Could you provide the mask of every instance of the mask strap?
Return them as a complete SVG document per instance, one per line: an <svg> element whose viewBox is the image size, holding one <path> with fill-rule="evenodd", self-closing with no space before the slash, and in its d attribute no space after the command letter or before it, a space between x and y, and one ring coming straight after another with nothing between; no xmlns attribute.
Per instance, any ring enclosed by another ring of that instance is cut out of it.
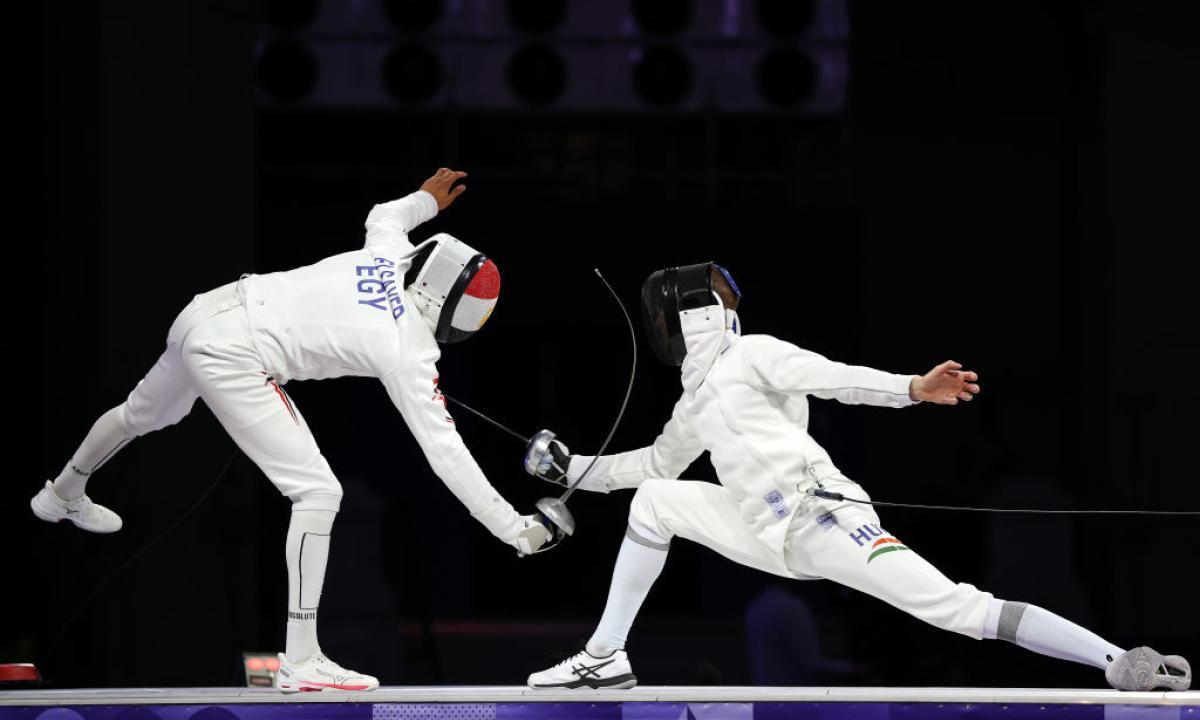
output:
<svg viewBox="0 0 1200 720"><path fill-rule="evenodd" d="M730 274L725 268L718 264L714 263L713 266L720 272L734 293L736 298L740 300L742 294L739 287Z"/></svg>

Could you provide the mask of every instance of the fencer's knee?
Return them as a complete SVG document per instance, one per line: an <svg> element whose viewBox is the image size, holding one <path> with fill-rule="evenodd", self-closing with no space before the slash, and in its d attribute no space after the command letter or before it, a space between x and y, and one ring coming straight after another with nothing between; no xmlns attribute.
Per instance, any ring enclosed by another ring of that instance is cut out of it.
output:
<svg viewBox="0 0 1200 720"><path fill-rule="evenodd" d="M115 419L123 434L127 437L136 437L145 433L136 431L140 424L135 422L136 416L131 406L131 399L127 398L125 402L115 408L111 412L115 412Z"/></svg>
<svg viewBox="0 0 1200 720"><path fill-rule="evenodd" d="M343 493L342 486L336 478L330 475L325 477L317 478L309 477L298 487L281 486L280 488L293 504L292 510L326 510L334 512L339 511Z"/></svg>
<svg viewBox="0 0 1200 720"><path fill-rule="evenodd" d="M643 482L638 488L631 502L629 518L629 525L634 531L652 541L659 543L669 542L674 533L660 520L659 511L665 495L676 480L651 479Z"/></svg>
<svg viewBox="0 0 1200 720"><path fill-rule="evenodd" d="M324 510L337 513L340 509L340 504L342 497L339 486L337 493L304 493L291 497L293 511L314 510Z"/></svg>
<svg viewBox="0 0 1200 720"><path fill-rule="evenodd" d="M644 481L638 487L630 504L630 518L647 525L657 525L657 507L661 502L665 487L670 481L654 479Z"/></svg>
<svg viewBox="0 0 1200 720"><path fill-rule="evenodd" d="M142 402L132 396L117 408L117 422L127 437L138 437L178 422L181 417L172 419L160 417L148 403Z"/></svg>
<svg viewBox="0 0 1200 720"><path fill-rule="evenodd" d="M124 433L129 437L138 437L178 423L189 414L196 398L189 390L178 390L166 396L151 397L139 387L135 389L121 405L115 408L117 421Z"/></svg>
<svg viewBox="0 0 1200 720"><path fill-rule="evenodd" d="M948 597L942 599L927 609L923 619L940 628L976 639L985 639L989 634L986 629L990 610L994 603L993 595L966 583L957 583Z"/></svg>

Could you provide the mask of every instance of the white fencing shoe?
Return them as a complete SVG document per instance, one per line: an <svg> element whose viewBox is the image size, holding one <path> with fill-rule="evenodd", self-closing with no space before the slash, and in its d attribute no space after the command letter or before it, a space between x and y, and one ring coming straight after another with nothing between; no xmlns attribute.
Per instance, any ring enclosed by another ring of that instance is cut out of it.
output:
<svg viewBox="0 0 1200 720"><path fill-rule="evenodd" d="M1105 671L1106 679L1112 687L1119 690L1136 691L1149 691L1157 689L1184 691L1189 689L1191 682L1191 668L1187 660L1177 655L1164 656L1148 647L1142 646L1128 651L1111 661Z"/></svg>
<svg viewBox="0 0 1200 720"><path fill-rule="evenodd" d="M637 682L625 650L617 650L605 657L595 657L585 650L544 671L531 674L527 680L529 687L536 689L555 689L598 688L627 689L636 686Z"/></svg>
<svg viewBox="0 0 1200 720"><path fill-rule="evenodd" d="M121 518L114 512L103 506L94 503L85 495L70 501L61 499L55 492L51 481L47 481L45 487L31 499L30 505L35 515L44 521L56 523L64 519L71 521L81 529L97 533L111 533L120 530L123 524Z"/></svg>
<svg viewBox="0 0 1200 720"><path fill-rule="evenodd" d="M302 663L292 663L283 653L279 653L280 666L275 679L275 687L285 693L323 691L327 690L364 691L375 690L380 684L375 677L343 668L328 658L322 653L318 652Z"/></svg>

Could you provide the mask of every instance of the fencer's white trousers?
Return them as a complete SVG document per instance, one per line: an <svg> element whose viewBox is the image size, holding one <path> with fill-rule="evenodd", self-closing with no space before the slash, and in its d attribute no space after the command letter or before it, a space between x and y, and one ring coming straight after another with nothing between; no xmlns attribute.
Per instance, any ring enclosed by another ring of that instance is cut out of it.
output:
<svg viewBox="0 0 1200 720"><path fill-rule="evenodd" d="M827 579L868 594L937 627L982 640L993 596L966 583L954 583L895 536L883 529L872 507L810 498L792 517L782 553L764 544L743 520L727 488L707 482L651 479L641 483L633 499L630 512L630 538L648 544L663 542L677 536L703 545L740 564L785 577L804 579ZM869 500L859 485L834 477L825 482L826 489Z"/></svg>
<svg viewBox="0 0 1200 720"><path fill-rule="evenodd" d="M167 347L148 374L137 385L120 409L118 419L129 436L138 436L177 423L189 413L197 398L202 398L238 446L298 510L339 510L342 488L319 449L303 416L283 388L269 375L251 339L239 284L234 282L198 296L179 314L168 333Z"/></svg>

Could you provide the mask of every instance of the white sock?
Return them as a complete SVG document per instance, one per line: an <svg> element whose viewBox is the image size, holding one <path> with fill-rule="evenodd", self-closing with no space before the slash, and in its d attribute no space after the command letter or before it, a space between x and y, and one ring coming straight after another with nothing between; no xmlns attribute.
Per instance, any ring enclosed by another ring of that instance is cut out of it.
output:
<svg viewBox="0 0 1200 720"><path fill-rule="evenodd" d="M85 494L87 479L131 439L122 427L118 419L119 407L107 411L96 421L80 446L53 483L54 492L63 500L74 500Z"/></svg>
<svg viewBox="0 0 1200 720"><path fill-rule="evenodd" d="M324 510L292 511L285 551L289 580L287 629L285 654L290 661L301 664L320 650L317 635L317 614L327 563L332 526L337 513Z"/></svg>
<svg viewBox="0 0 1200 720"><path fill-rule="evenodd" d="M627 636L637 614L650 589L664 567L667 555L668 544L660 538L648 539L631 528L627 531L617 559L605 609L599 624L585 649L594 656L603 657L624 648Z"/></svg>
<svg viewBox="0 0 1200 720"><path fill-rule="evenodd" d="M1094 633L1080 626L1038 606L1024 603L999 600L993 600L985 623L984 636L1009 641L1029 650L1045 655L1105 669L1112 660L1124 653L1122 649L1108 642Z"/></svg>

